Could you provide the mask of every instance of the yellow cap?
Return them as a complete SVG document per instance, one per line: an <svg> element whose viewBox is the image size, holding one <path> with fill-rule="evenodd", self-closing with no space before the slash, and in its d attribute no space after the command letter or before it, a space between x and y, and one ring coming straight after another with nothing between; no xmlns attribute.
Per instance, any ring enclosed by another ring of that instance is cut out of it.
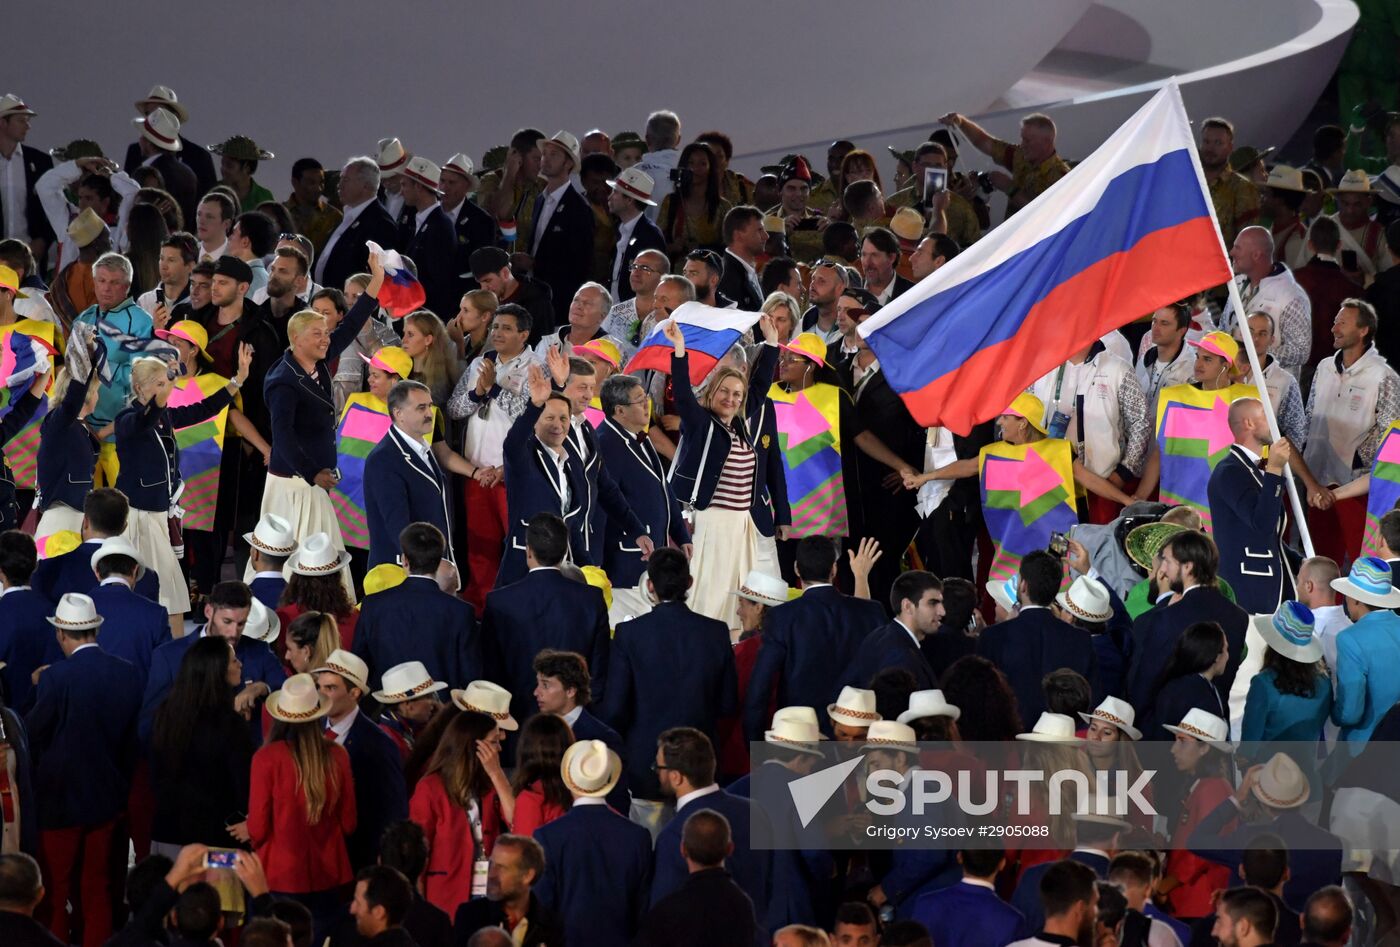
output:
<svg viewBox="0 0 1400 947"><path fill-rule="evenodd" d="M808 359L820 365L825 366L828 347L824 339L815 333L805 332L800 334L789 343L780 343L780 347L784 350Z"/></svg>
<svg viewBox="0 0 1400 947"><path fill-rule="evenodd" d="M1239 352L1239 343L1228 333L1216 330L1205 335L1198 341L1190 341L1189 344L1199 349L1226 359L1229 364L1233 365Z"/></svg>
<svg viewBox="0 0 1400 947"><path fill-rule="evenodd" d="M406 572L401 566L390 563L383 563L368 571L364 580L364 591L366 597L373 594L390 589L402 584L406 579Z"/></svg>
<svg viewBox="0 0 1400 947"><path fill-rule="evenodd" d="M1048 433L1044 424L1045 409L1042 400L1030 392L1024 391L1017 395L1013 402L1002 414L1021 417L1028 421L1032 427L1042 434Z"/></svg>
<svg viewBox="0 0 1400 947"><path fill-rule="evenodd" d="M0 288L9 289L17 299L23 298L27 298L27 294L20 290L20 279L16 271L8 266L0 265Z"/></svg>
<svg viewBox="0 0 1400 947"><path fill-rule="evenodd" d="M385 346L377 351L371 358L361 354L361 358L372 367L397 376L401 379L408 379L413 369L413 359L399 346Z"/></svg>
<svg viewBox="0 0 1400 947"><path fill-rule="evenodd" d="M177 338L195 345L198 350L206 359L210 357L207 351L208 337L207 332L203 326L196 322L189 320L182 320L175 323L165 330L156 330L155 335L159 338L168 340L173 338Z"/></svg>
<svg viewBox="0 0 1400 947"><path fill-rule="evenodd" d="M573 347L573 353L580 356L593 356L606 362L612 366L614 370L621 370L622 354L620 348L615 342L605 337L592 340L585 344Z"/></svg>

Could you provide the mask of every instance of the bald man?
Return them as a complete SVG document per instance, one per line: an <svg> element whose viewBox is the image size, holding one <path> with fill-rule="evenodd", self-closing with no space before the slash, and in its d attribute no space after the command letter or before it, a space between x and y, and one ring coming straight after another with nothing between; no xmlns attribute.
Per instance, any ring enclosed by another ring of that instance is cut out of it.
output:
<svg viewBox="0 0 1400 947"><path fill-rule="evenodd" d="M1234 441L1229 453L1213 470L1207 487L1214 537L1220 553L1219 574L1235 592L1237 604L1253 614L1272 614L1282 601L1294 598L1293 566L1285 559L1282 538L1286 522L1283 472L1293 451L1287 437L1274 440L1266 422L1262 402L1253 398L1241 398L1230 404L1229 425ZM1268 459L1261 464L1261 456L1267 447Z"/></svg>
<svg viewBox="0 0 1400 947"><path fill-rule="evenodd" d="M1258 225L1242 229L1232 244L1230 256L1245 313L1263 311L1273 318L1276 328L1274 343L1271 352L1284 369L1300 380L1303 367L1309 362L1312 344L1311 299L1285 264L1274 262L1274 240L1269 230ZM1219 320L1223 331L1233 332L1242 320L1228 302Z"/></svg>

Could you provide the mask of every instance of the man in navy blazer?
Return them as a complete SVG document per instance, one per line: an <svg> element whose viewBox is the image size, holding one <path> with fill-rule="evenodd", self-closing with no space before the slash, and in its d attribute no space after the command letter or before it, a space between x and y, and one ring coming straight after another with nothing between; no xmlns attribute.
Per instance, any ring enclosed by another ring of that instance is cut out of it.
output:
<svg viewBox="0 0 1400 947"><path fill-rule="evenodd" d="M656 801L663 793L656 774L651 770L651 750L662 732L676 727L693 728L715 743L719 718L734 715L737 703L737 677L728 630L724 623L695 613L684 602L693 581L685 554L678 549L655 550L647 567L647 586L658 603L650 613L618 625L610 653L608 688L599 713L626 738L629 784L635 796Z"/></svg>
<svg viewBox="0 0 1400 947"><path fill-rule="evenodd" d="M606 694L610 642L606 606L600 590L567 577L558 569L567 551L568 532L560 516L541 512L530 519L526 534L528 573L520 580L487 593L482 628L483 659L487 677L511 691L511 714L518 720L526 719L534 713L532 693L537 683L532 665L537 654L544 649L571 651L586 656L595 690Z"/></svg>
<svg viewBox="0 0 1400 947"><path fill-rule="evenodd" d="M399 752L393 740L366 714L360 712L358 704L370 691L364 662L349 652L337 649L328 656L324 665L313 670L320 693L330 701L330 711L326 718L326 735L345 748L350 758L358 817L356 828L346 841L352 867L357 871L376 862L380 839L387 826L408 818L408 795Z"/></svg>
<svg viewBox="0 0 1400 947"><path fill-rule="evenodd" d="M1110 824L1086 819L1075 819L1077 845L1066 859L1088 866L1100 880L1107 878L1112 852L1116 850L1118 834L1127 828L1127 823ZM1043 862L1027 868L1023 873L1009 903L1025 918L1027 931L1041 931L1045 922L1045 912L1040 893L1041 880L1057 862Z"/></svg>
<svg viewBox="0 0 1400 947"><path fill-rule="evenodd" d="M140 733L143 743L150 739L156 713L170 691L184 656L197 639L216 634L233 643L236 655L242 664L243 683L235 698L235 708L254 710L252 731L260 734L256 711L262 701L286 679L285 671L267 643L242 635L251 611L252 593L245 584L234 580L218 583L208 594L204 610L206 624L177 639L169 641L156 648L151 657L150 673L146 683L140 718Z"/></svg>
<svg viewBox="0 0 1400 947"><path fill-rule="evenodd" d="M387 669L411 660L421 661L433 679L462 687L483 675L480 639L472 605L440 589L435 575L445 553L446 541L440 530L430 523L410 523L400 532L399 543L408 576L402 584L367 596L362 603L354 637L353 652L368 665L368 680L378 680Z"/></svg>
<svg viewBox="0 0 1400 947"><path fill-rule="evenodd" d="M663 548L670 542L683 549L691 545L691 535L682 517L680 504L666 477L666 467L646 434L649 418L647 393L634 375L612 375L601 387L600 400L605 419L596 434L597 450L630 509L643 522L654 548ZM616 588L634 587L646 569L643 551L625 533L622 525L608 517L602 531L602 565Z"/></svg>
<svg viewBox="0 0 1400 947"><path fill-rule="evenodd" d="M942 583L936 576L926 571L912 570L899 575L891 587L891 605L897 617L893 621L869 635L862 643L852 674L846 683L863 688L869 687L873 677L884 669L894 667L906 669L914 676L917 691L934 689L939 685L922 649L922 642L940 627L944 614Z"/></svg>
<svg viewBox="0 0 1400 947"><path fill-rule="evenodd" d="M560 715L569 725L576 741L600 740L622 760L624 751L622 738L617 732L588 710L592 697L591 679L586 659L578 653L547 649L539 652L533 662L536 684L533 694L540 713ZM625 770L605 800L618 813L629 813L631 801Z"/></svg>
<svg viewBox="0 0 1400 947"><path fill-rule="evenodd" d="M1222 628L1227 639L1229 658L1225 670L1214 682L1223 700L1227 700L1242 658L1249 616L1246 611L1226 598L1217 588L1216 578L1219 559L1215 544L1205 533L1189 529L1172 537L1162 549L1163 573L1173 592L1181 596L1174 604L1155 608L1139 616L1134 623L1127 649L1128 671L1125 682L1125 699L1136 708L1152 708L1160 679L1184 629L1200 622L1214 622Z"/></svg>
<svg viewBox="0 0 1400 947"><path fill-rule="evenodd" d="M25 719L34 765L34 797L39 800L39 823L49 891L47 924L67 944L68 922L66 904L74 893L70 879L79 875L85 935L89 943L101 942L110 934L112 917L108 882L109 866L115 848L125 851L126 840L117 838L116 822L126 808L131 779L138 758L137 721L142 699L139 673L129 662L104 652L95 642L100 621L90 598L76 593L63 596L52 619L64 659L44 669L39 679L34 706Z"/></svg>
<svg viewBox="0 0 1400 947"><path fill-rule="evenodd" d="M343 212L342 222L328 239L312 269L314 281L323 286L340 288L351 275L368 271L368 251L365 243L372 241L384 248L397 249L399 244L397 226L393 218L377 199L380 175L377 163L370 157L358 157L350 160L342 169L337 186Z"/></svg>
<svg viewBox="0 0 1400 947"><path fill-rule="evenodd" d="M923 924L939 947L1001 947L1030 935L1024 915L997 895L994 881L1006 862L1001 849L972 849L959 851L958 858L963 874L962 881L949 887L924 894L915 899L910 911L910 919Z"/></svg>
<svg viewBox="0 0 1400 947"><path fill-rule="evenodd" d="M665 731L659 736L653 760L664 794L675 799L675 815L656 836L651 895L653 905L685 883L688 870L680 847L685 821L696 812L709 809L728 819L733 836L733 851L725 863L734 880L753 902L755 915L761 928L767 915L771 886L773 852L756 846L768 843L770 832L765 814L747 799L735 796L721 789L714 781L716 760L712 744L704 734L692 728L682 727Z"/></svg>
<svg viewBox="0 0 1400 947"><path fill-rule="evenodd" d="M33 689L32 674L40 666L59 660L61 656L49 618L53 613L52 603L28 586L36 565L37 553L33 538L15 529L0 533L0 633L0 662L5 662L0 674L4 703L22 712L31 705Z"/></svg>
<svg viewBox="0 0 1400 947"><path fill-rule="evenodd" d="M977 653L991 661L1006 675L1017 700L1021 719L1033 723L1045 709L1042 680L1047 673L1065 667L1083 675L1097 695L1097 658L1089 632L1060 620L1050 609L1060 588L1064 572L1063 560L1049 552L1038 550L1025 555L1020 565L1018 595L1021 608L1016 617L986 629L978 640Z"/></svg>
<svg viewBox="0 0 1400 947"><path fill-rule="evenodd" d="M532 230L525 250L533 259L531 276L551 287L556 323L562 325L567 321L569 307L578 289L590 276L596 219L588 202L572 185L572 174L577 171L580 163L578 141L572 134L562 131L541 142L540 176L544 179L543 189L535 199Z"/></svg>
<svg viewBox="0 0 1400 947"><path fill-rule="evenodd" d="M284 572L285 563L298 548L293 525L283 517L270 513L260 517L254 529L242 536L248 547L248 564L253 574L249 586L253 596L267 608L276 611L287 584Z"/></svg>
<svg viewBox="0 0 1400 947"><path fill-rule="evenodd" d="M400 534L411 523L430 523L447 538L446 558L455 564L457 560L452 546L447 477L424 438L431 435L434 422L434 409L430 389L422 382L405 380L396 383L389 391L386 401L392 424L385 435L366 457L364 474L366 517L370 542L368 568L397 561Z"/></svg>
<svg viewBox="0 0 1400 947"><path fill-rule="evenodd" d="M641 168L624 169L615 179L607 182L610 189L607 204L608 211L617 218L617 240L608 272L610 292L616 302L623 302L636 296L630 280L630 270L638 255L647 250L654 250L666 254L667 242L663 233L645 212L647 207L657 205L651 196L655 185L654 179Z"/></svg>
<svg viewBox="0 0 1400 947"><path fill-rule="evenodd" d="M545 870L533 892L561 918L568 944L628 944L636 934L648 902L651 879L652 846L649 831L610 809L605 800L621 776L622 765L618 755L601 741L579 739L565 751L560 771L573 797L573 806L564 816L537 829L534 836L545 852Z"/></svg>
<svg viewBox="0 0 1400 947"><path fill-rule="evenodd" d="M91 556L105 539L122 535L125 530L129 511L129 504L124 494L113 488L95 488L86 495L83 505L84 514L80 530L83 543L69 552L39 561L32 576L31 587L53 603L68 592L88 593L99 584L91 565ZM137 593L152 600L159 599L158 576L148 571L138 582L135 588Z"/></svg>
<svg viewBox="0 0 1400 947"><path fill-rule="evenodd" d="M1237 605L1252 614L1273 614L1282 602L1295 598L1293 568L1284 555L1283 538L1286 527L1286 501L1284 497L1284 472L1293 449L1286 437L1274 442L1267 425L1262 404L1255 398L1240 398L1229 406L1229 425L1236 442L1211 473L1207 488L1212 520L1212 532L1219 551L1219 574L1234 591ZM1260 470L1260 455L1267 446L1270 457Z"/></svg>
<svg viewBox="0 0 1400 947"><path fill-rule="evenodd" d="M154 649L171 640L168 614L164 606L138 594L133 590L137 580L146 570L139 560L136 549L126 539L118 537L104 542L92 558L92 566L101 584L90 593L98 613L105 619L96 639L104 651L131 662L139 671L143 694Z"/></svg>
<svg viewBox="0 0 1400 947"><path fill-rule="evenodd" d="M469 195L477 189L479 184L472 159L464 153L455 154L442 166L440 176L441 204L449 218L454 222L456 242L455 247L455 270L457 275L459 295L476 286L471 274L470 255L481 247L498 247L502 245L502 237L494 216L477 205ZM446 323L456 314L456 310L440 314Z"/></svg>
<svg viewBox="0 0 1400 947"><path fill-rule="evenodd" d="M767 616L767 626L748 687L744 712L745 737L751 741L762 739L767 721L768 695L777 682L777 706L824 707L837 696L867 636L886 622L885 610L877 603L844 595L831 584L835 580L837 552L834 542L828 537L806 537L798 542L794 567L805 591L798 599L773 608ZM824 720L822 729L830 735L830 723Z"/></svg>
<svg viewBox="0 0 1400 947"><path fill-rule="evenodd" d="M455 223L440 204L440 170L436 164L418 155L410 158L400 175L406 219L402 223L399 235L400 251L413 260L417 268L417 277L425 292L427 308L449 320L456 314L460 298L456 250L457 236Z"/></svg>

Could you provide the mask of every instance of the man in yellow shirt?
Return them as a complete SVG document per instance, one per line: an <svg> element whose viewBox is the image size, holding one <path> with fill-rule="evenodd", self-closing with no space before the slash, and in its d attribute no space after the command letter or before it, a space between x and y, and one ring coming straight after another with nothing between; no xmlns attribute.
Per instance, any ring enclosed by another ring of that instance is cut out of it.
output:
<svg viewBox="0 0 1400 947"><path fill-rule="evenodd" d="M1011 173L993 172L990 177L992 184L1007 194L1007 218L1027 204L1070 170L1070 165L1056 152L1056 128L1052 119L1045 114L1035 113L1025 116L1020 125L1020 144L1014 144L998 139L963 114L950 113L939 120L944 124L960 130L974 146Z"/></svg>

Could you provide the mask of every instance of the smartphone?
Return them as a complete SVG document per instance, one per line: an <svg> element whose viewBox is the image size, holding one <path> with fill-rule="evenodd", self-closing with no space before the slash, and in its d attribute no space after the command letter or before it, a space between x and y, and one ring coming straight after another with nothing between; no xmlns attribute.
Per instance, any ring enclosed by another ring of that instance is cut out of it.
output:
<svg viewBox="0 0 1400 947"><path fill-rule="evenodd" d="M1342 250L1340 256L1342 269L1348 271L1356 271L1360 268L1356 251L1352 250Z"/></svg>
<svg viewBox="0 0 1400 947"><path fill-rule="evenodd" d="M923 200L925 204L929 203L936 195L947 189L947 170L940 168L925 168L923 174Z"/></svg>
<svg viewBox="0 0 1400 947"><path fill-rule="evenodd" d="M234 869L238 852L231 849L211 848L207 851L204 861L204 869Z"/></svg>
<svg viewBox="0 0 1400 947"><path fill-rule="evenodd" d="M1050 552L1060 558L1064 558L1067 554L1068 550L1068 540L1066 534L1062 532L1052 532L1051 535L1048 548Z"/></svg>

